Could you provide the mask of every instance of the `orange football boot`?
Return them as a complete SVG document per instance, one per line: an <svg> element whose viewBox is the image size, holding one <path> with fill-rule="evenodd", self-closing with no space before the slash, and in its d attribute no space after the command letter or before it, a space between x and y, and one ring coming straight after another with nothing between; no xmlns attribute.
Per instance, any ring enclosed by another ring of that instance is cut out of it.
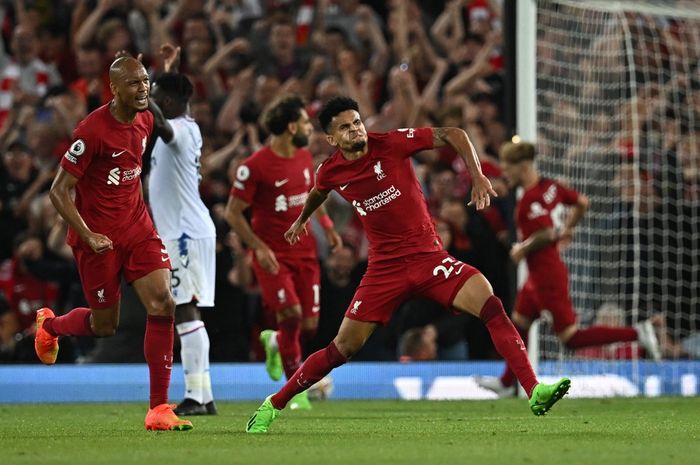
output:
<svg viewBox="0 0 700 465"><path fill-rule="evenodd" d="M54 318L55 316L52 310L48 308L42 308L36 312L36 331L34 344L36 353L42 363L48 365L53 365L56 361L59 348L58 341L58 337L50 334L43 328L43 324L46 318Z"/></svg>
<svg viewBox="0 0 700 465"><path fill-rule="evenodd" d="M144 423L147 430L162 430L183 431L192 429L193 427L191 422L187 420L183 420L177 417L173 410L173 408L177 405L164 403L156 406L148 411Z"/></svg>

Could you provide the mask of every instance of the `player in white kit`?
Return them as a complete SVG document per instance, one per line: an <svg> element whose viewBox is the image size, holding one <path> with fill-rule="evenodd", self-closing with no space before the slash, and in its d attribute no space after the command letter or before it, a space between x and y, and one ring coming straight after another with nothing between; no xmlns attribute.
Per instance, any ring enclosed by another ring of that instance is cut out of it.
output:
<svg viewBox="0 0 700 465"><path fill-rule="evenodd" d="M189 103L193 88L187 77L176 72L166 72L154 81L150 96L160 108L167 121L158 131L158 138L152 152L149 188L150 205L156 228L167 249L172 262L171 287L176 306L175 323L181 342L181 356L185 378L185 398L174 411L179 415L200 415L217 413L213 399L209 369L209 338L198 307L214 307L215 273L215 226L199 194L202 137L197 123L188 115ZM179 48L165 47L162 51L166 58L166 71L179 61Z"/></svg>

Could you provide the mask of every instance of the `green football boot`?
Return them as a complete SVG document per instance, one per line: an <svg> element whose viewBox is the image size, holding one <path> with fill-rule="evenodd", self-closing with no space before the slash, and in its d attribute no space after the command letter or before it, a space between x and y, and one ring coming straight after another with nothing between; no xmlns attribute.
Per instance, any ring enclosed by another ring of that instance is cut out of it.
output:
<svg viewBox="0 0 700 465"><path fill-rule="evenodd" d="M269 395L264 401L248 421L246 427L246 433L266 433L273 420L280 414L280 410L276 409L272 404L270 399L273 395Z"/></svg>
<svg viewBox="0 0 700 465"><path fill-rule="evenodd" d="M292 410L311 410L312 406L308 397L308 391L302 391L291 399L289 403L289 408Z"/></svg>
<svg viewBox="0 0 700 465"><path fill-rule="evenodd" d="M276 331L272 330L265 330L260 333L259 340L265 350L266 358L266 370L268 374L273 381L278 381L282 377L283 369L281 357L278 348L271 343L272 339L276 337Z"/></svg>
<svg viewBox="0 0 700 465"><path fill-rule="evenodd" d="M572 382L567 378L563 378L553 384L545 384L541 383L536 385L529 400L529 405L532 412L537 416L541 416L548 412L554 404L567 394Z"/></svg>

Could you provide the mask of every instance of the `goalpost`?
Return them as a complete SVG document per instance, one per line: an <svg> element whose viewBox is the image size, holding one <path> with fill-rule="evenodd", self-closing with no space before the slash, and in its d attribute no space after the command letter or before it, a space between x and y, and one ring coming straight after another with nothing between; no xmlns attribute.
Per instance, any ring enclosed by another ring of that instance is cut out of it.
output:
<svg viewBox="0 0 700 465"><path fill-rule="evenodd" d="M695 1L612 1L526 0L517 2L517 131L522 140L536 142L539 154L538 167L542 175L558 179L591 198L591 208L577 229L573 244L561 254L569 269L571 295L581 326L634 324L657 312L665 314L669 339L678 345L666 352L666 358L677 358L694 349L692 336L700 331L700 117L700 11ZM658 379L645 378L647 364L640 363L636 345L620 345L599 350L566 351L555 337L545 317L531 331L533 362L539 365L539 374L555 376L561 374L586 375L593 384L596 376L620 373L620 360L627 360L625 376L633 381L627 386L609 387L611 395L634 395L638 385L653 396ZM671 383L695 383L683 373L670 373Z"/></svg>

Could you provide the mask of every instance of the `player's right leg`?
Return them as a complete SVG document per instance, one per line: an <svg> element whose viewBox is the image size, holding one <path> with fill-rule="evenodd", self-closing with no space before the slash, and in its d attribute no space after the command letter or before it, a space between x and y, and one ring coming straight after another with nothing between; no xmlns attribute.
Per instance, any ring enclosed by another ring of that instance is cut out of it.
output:
<svg viewBox="0 0 700 465"><path fill-rule="evenodd" d="M324 377L334 368L342 365L363 346L376 327L377 323L357 321L346 317L342 322L337 336L327 347L310 355L302 365L279 392L267 398L249 420L246 426L246 432L253 433L266 433L272 422L286 406L294 396L306 390Z"/></svg>

